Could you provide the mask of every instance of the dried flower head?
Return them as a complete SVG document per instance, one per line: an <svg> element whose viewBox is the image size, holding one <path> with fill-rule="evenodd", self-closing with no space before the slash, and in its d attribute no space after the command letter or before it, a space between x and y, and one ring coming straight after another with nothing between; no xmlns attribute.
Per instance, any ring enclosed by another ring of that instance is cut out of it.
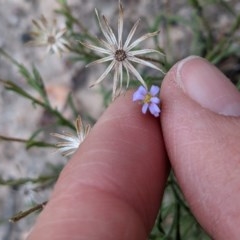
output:
<svg viewBox="0 0 240 240"><path fill-rule="evenodd" d="M138 89L133 95L133 101L141 101L142 105L143 103L142 109L142 113L145 114L149 108L150 113L156 117L158 117L160 113L160 109L158 105L159 105L160 101L159 97L155 96L159 93L160 89L159 87L152 85L149 92L145 87L141 86Z"/></svg>
<svg viewBox="0 0 240 240"><path fill-rule="evenodd" d="M76 120L75 124L77 135L76 135L69 133L60 134L58 133L52 133L51 135L58 138L65 140L67 141L57 143L56 146L63 156L67 156L71 155L78 149L80 145L84 140L89 133L91 128L89 124L84 127L82 121L80 117L79 116Z"/></svg>
<svg viewBox="0 0 240 240"><path fill-rule="evenodd" d="M33 30L30 34L33 39L33 40L29 41L27 44L31 46L43 46L47 47L47 53L51 53L52 54L57 53L60 57L62 52L66 52L69 50L70 46L69 42L64 38L64 35L66 31L66 28L60 29L57 28L56 19L54 19L52 23L48 23L50 22L42 15L39 20L32 20L33 26Z"/></svg>
<svg viewBox="0 0 240 240"><path fill-rule="evenodd" d="M144 65L163 72L160 68L149 62L140 57L140 55L151 53L162 53L156 50L152 49L133 50L138 44L147 39L156 36L159 32L148 33L140 37L134 41L131 41L140 21L140 19L136 22L130 31L124 43L122 39L123 31L123 8L120 0L119 3L119 7L118 30L118 39L114 34L112 29L110 26L108 21L104 15L100 17L96 9L96 14L99 24L101 30L106 40L97 39L100 43L102 47L95 46L88 43L81 43L86 47L98 52L108 55L89 64L87 66L98 63L102 63L104 62L111 61L110 65L107 68L103 73L92 86L101 82L113 68L114 72L113 87L113 98L117 97L117 86L119 83L119 91L120 93L122 88L123 74L123 67L126 71L127 75L127 84L126 88L128 88L129 82L129 72L134 75L139 82L145 87L147 87L145 82L137 70L132 64L131 62L143 64Z"/></svg>

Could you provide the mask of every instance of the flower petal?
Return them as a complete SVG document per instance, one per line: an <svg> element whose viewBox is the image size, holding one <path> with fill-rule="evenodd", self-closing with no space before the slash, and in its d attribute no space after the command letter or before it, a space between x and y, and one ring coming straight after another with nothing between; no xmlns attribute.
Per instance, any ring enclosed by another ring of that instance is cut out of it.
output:
<svg viewBox="0 0 240 240"><path fill-rule="evenodd" d="M149 62L144 60L137 57L132 56L134 57L129 56L128 58L130 62L131 61L136 62L152 68L157 70L163 73L164 74L166 74L162 71L164 70L162 70L153 64Z"/></svg>
<svg viewBox="0 0 240 240"><path fill-rule="evenodd" d="M146 89L142 86L140 86L137 91L133 94L133 101L144 100L145 96L147 93Z"/></svg>
<svg viewBox="0 0 240 240"><path fill-rule="evenodd" d="M127 47L126 51L129 51L136 46L141 42L147 39L157 35L160 31L156 31L156 32L144 34L144 35L140 37L136 40L129 46Z"/></svg>
<svg viewBox="0 0 240 240"><path fill-rule="evenodd" d="M150 103L159 104L160 103L160 99L157 97L152 97L150 101L152 102Z"/></svg>
<svg viewBox="0 0 240 240"><path fill-rule="evenodd" d="M157 50L153 49L144 49L140 50L130 51L127 53L131 56L139 55L151 53L157 53L163 55L164 55L164 54Z"/></svg>
<svg viewBox="0 0 240 240"><path fill-rule="evenodd" d="M122 64L121 62L117 62L115 66L115 70L114 75L113 85L112 100L113 100L120 94L122 89L123 73ZM119 82L119 88L117 93L117 88Z"/></svg>
<svg viewBox="0 0 240 240"><path fill-rule="evenodd" d="M123 8L120 0L119 3L119 11L118 26L118 47L121 48L122 48L122 41L123 25Z"/></svg>
<svg viewBox="0 0 240 240"><path fill-rule="evenodd" d="M124 48L125 50L128 46L137 28L140 22L140 19L138 19L130 31L128 36L124 44L123 50Z"/></svg>
<svg viewBox="0 0 240 240"><path fill-rule="evenodd" d="M91 87L92 87L97 84L101 82L107 75L112 69L114 67L115 63L115 61L112 61L108 67L103 73L96 81L95 83L90 86Z"/></svg>
<svg viewBox="0 0 240 240"><path fill-rule="evenodd" d="M92 66L92 65L105 62L113 60L115 58L112 56L108 56L97 60L90 63L85 66L86 67Z"/></svg>
<svg viewBox="0 0 240 240"><path fill-rule="evenodd" d="M97 40L100 44L104 46L108 49L113 53L115 52L115 47L111 44L107 42L102 39L98 39L97 37Z"/></svg>
<svg viewBox="0 0 240 240"><path fill-rule="evenodd" d="M144 103L142 107L142 113L145 114L146 114L147 110L148 110L149 104L148 103Z"/></svg>
<svg viewBox="0 0 240 240"><path fill-rule="evenodd" d="M143 86L140 86L138 89L139 93L143 95L144 97L147 93L147 89Z"/></svg>
<svg viewBox="0 0 240 240"><path fill-rule="evenodd" d="M115 36L111 27L110 26L108 21L104 15L102 16L106 27L106 29L108 33L108 34L110 37L113 44L113 45L117 46L118 44Z"/></svg>
<svg viewBox="0 0 240 240"><path fill-rule="evenodd" d="M62 139L69 141L71 141L74 135L73 135L69 133L62 134L56 133L51 133L52 136Z"/></svg>
<svg viewBox="0 0 240 240"><path fill-rule="evenodd" d="M123 61L123 65L126 71L127 75L127 81L126 88L128 88L130 80L129 71L127 66L125 62L126 61Z"/></svg>
<svg viewBox="0 0 240 240"><path fill-rule="evenodd" d="M64 140L66 141L61 141L56 144L57 147L62 154L62 155L67 156L73 154L84 140L88 134L90 130L90 125L84 126L80 117L79 117L76 119L75 126L77 134L78 135L75 135L71 133L66 133L62 134L56 133L52 133L51 135L57 138L59 138Z"/></svg>
<svg viewBox="0 0 240 240"><path fill-rule="evenodd" d="M126 65L130 71L137 79L146 89L147 87L147 86L145 82L134 66L126 59L125 60Z"/></svg>
<svg viewBox="0 0 240 240"><path fill-rule="evenodd" d="M139 93L140 92L135 92L133 95L133 96L132 100L135 101L140 101L144 100L144 96Z"/></svg>
<svg viewBox="0 0 240 240"><path fill-rule="evenodd" d="M160 89L158 86L152 85L150 89L150 94L153 96L157 95L159 93Z"/></svg>
<svg viewBox="0 0 240 240"><path fill-rule="evenodd" d="M158 107L159 106L153 103L152 102L149 106L149 109L152 115L155 115L153 116L158 117L160 112L160 108Z"/></svg>
<svg viewBox="0 0 240 240"><path fill-rule="evenodd" d="M113 53L110 51L110 50L95 46L85 42L80 42L82 45L86 47L95 51L100 52L105 54L109 54L109 55Z"/></svg>
<svg viewBox="0 0 240 240"><path fill-rule="evenodd" d="M113 81L113 85L112 96L112 100L114 100L117 96L116 92L117 90L117 84L119 80L119 75L118 66L115 66ZM118 65L117 63L116 65Z"/></svg>
<svg viewBox="0 0 240 240"><path fill-rule="evenodd" d="M62 37L66 32L67 30L67 28L65 28L61 30L57 33L52 35L56 35L54 36L58 39Z"/></svg>
<svg viewBox="0 0 240 240"><path fill-rule="evenodd" d="M100 28L107 41L108 42L112 44L114 44L112 41L111 37L109 36L109 32L107 31L105 23L103 26L102 21L99 16L97 9L95 9L95 11L98 21Z"/></svg>
<svg viewBox="0 0 240 240"><path fill-rule="evenodd" d="M123 75L123 65L121 61L118 65L119 78L120 84L120 91L122 89Z"/></svg>

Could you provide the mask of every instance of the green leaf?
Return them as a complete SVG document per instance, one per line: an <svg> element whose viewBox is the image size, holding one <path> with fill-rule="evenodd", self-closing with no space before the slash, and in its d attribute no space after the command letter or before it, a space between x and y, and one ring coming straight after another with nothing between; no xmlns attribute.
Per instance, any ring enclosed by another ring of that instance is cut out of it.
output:
<svg viewBox="0 0 240 240"><path fill-rule="evenodd" d="M34 82L36 83L36 89L44 100L44 102L48 105L50 105L47 93L45 87L43 80L39 72L35 66L33 65L32 69L34 78Z"/></svg>

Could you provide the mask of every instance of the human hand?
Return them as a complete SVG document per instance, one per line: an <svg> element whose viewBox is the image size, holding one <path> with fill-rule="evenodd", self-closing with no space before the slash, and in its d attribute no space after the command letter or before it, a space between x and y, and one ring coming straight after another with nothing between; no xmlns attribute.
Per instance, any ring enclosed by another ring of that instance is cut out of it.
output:
<svg viewBox="0 0 240 240"><path fill-rule="evenodd" d="M50 201L40 215L35 227L28 239L32 240L45 239L56 240L61 239L118 240L145 240L154 223L163 193L170 166L167 159L164 143L173 169L186 199L199 222L214 239L239 239L240 233L239 225L240 221L240 149L238 145L240 138L240 107L240 95L233 85L214 67L201 58L187 58L175 65L166 76L161 88L162 110L160 120L149 116L143 116L139 108L131 100L132 93L119 97L106 111L94 127L89 135L61 173Z"/></svg>

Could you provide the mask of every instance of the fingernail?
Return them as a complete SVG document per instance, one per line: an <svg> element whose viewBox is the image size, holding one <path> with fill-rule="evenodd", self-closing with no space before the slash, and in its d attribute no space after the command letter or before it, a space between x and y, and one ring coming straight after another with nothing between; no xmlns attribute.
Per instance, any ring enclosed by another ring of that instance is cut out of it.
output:
<svg viewBox="0 0 240 240"><path fill-rule="evenodd" d="M201 105L201 106L219 114L231 116L240 116L240 94L238 91L228 78L227 78L213 65L208 62L202 58L196 56L192 56L185 59L178 63L177 67L177 71L175 80L182 90L192 99Z"/></svg>

